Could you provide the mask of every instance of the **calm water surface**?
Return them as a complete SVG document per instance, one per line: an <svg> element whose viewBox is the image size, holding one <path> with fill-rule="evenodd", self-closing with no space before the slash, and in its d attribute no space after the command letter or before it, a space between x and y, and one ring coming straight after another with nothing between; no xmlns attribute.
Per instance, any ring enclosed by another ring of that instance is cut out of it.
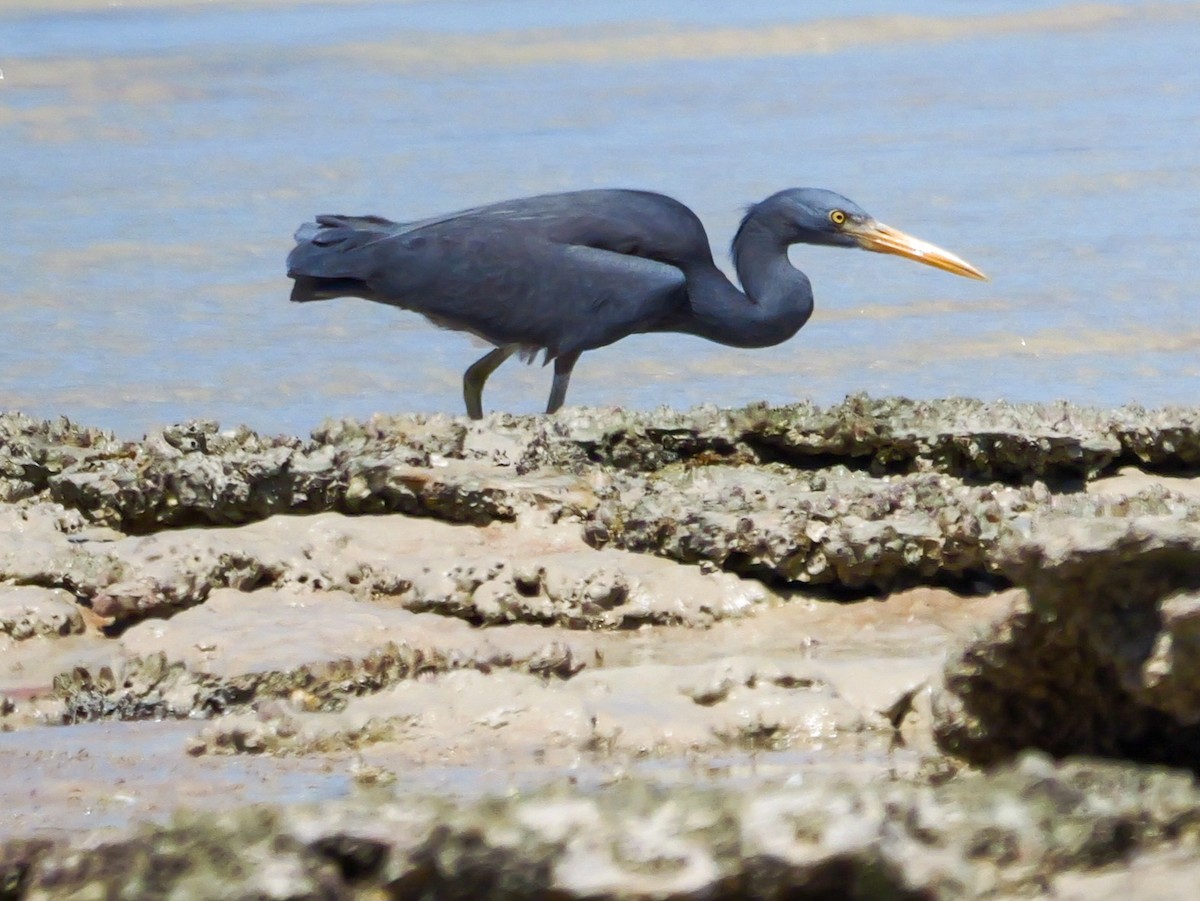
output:
<svg viewBox="0 0 1200 901"><path fill-rule="evenodd" d="M294 226L317 212L372 212L409 219L526 193L599 186L635 186L667 191L693 206L708 225L721 262L743 205L787 185L822 185L846 194L888 222L956 251L993 276L985 285L871 253L797 249L792 254L816 285L818 313L793 341L765 351L732 350L681 336L640 336L583 356L569 401L637 406L838 400L848 392L1157 405L1200 402L1200 3L1038 6L1017 2L935 2L919 7L883 0L855 5L855 17L831 20L827 3L641 1L585 4L435 0L271 8L9 13L0 1L0 220L5 224L0 266L0 407L75 418L134 436L163 423L202 416L272 431L304 432L326 417L415 410L460 413L460 372L482 349L411 314L354 300L292 306L282 268ZM489 408L534 412L544 404L550 373L512 363L497 372L484 399Z"/></svg>

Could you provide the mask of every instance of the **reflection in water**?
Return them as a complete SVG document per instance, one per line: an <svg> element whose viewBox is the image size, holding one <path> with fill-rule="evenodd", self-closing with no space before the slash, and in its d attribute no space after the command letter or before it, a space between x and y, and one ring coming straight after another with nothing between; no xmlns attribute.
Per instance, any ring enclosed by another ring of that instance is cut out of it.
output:
<svg viewBox="0 0 1200 901"><path fill-rule="evenodd" d="M790 343L763 351L736 351L681 336L642 336L583 357L571 401L582 404L670 405L837 399L852 391L1038 400L1060 397L1096 404L1198 402L1200 385L1194 294L1198 270L1196 181L1198 4L1067 5L1029 13L1023 4L935 2L915 18L894 2L868 3L865 18L824 20L825 5L763 3L682 5L650 2L585 5L472 2L318 6L0 15L6 79L0 83L0 151L8 177L0 208L7 228L0 329L11 337L0 355L4 405L47 416L62 413L132 435L167 421L203 415L271 430L303 431L327 416L406 410L459 412L459 373L478 352L464 336L433 330L417 317L353 300L290 306L283 264L294 226L317 212L372 212L408 219L523 194L597 186L649 187L692 204L708 226L721 262L743 205L787 185L823 185L855 198L882 219L960 252L994 277L985 287L871 255L801 249L793 254L815 283L815 319ZM539 410L550 376L539 368L505 367L488 385L492 408Z"/></svg>

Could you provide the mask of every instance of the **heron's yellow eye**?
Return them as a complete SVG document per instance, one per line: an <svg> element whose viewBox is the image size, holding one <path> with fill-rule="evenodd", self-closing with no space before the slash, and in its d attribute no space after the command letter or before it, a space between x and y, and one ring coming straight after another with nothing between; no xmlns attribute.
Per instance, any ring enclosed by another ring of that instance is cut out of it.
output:
<svg viewBox="0 0 1200 901"><path fill-rule="evenodd" d="M847 216L845 212L839 209L835 209L830 212L829 217L833 224L840 226L846 222Z"/></svg>

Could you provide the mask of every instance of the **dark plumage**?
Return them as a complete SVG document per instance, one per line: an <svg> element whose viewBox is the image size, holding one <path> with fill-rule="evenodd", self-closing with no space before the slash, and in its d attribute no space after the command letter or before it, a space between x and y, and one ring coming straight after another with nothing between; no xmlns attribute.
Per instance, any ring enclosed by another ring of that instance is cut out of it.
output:
<svg viewBox="0 0 1200 901"><path fill-rule="evenodd" d="M470 332L497 346L464 373L464 395L469 416L482 416L481 390L491 372L516 351L532 359L540 350L556 367L547 412L552 414L563 403L574 364L582 352L602 347L630 334L667 331L689 333L731 346L758 347L779 344L794 335L812 315L813 295L808 278L788 262L787 247L796 243L863 248L902 255L970 278L984 275L957 257L878 223L848 199L821 189L789 189L750 207L733 240L733 257L744 294L716 267L703 224L687 206L665 195L631 190L591 190L519 199L416 222L400 223L373 216L323 215L299 228L287 264L294 302L353 296L417 311L439 326Z"/></svg>

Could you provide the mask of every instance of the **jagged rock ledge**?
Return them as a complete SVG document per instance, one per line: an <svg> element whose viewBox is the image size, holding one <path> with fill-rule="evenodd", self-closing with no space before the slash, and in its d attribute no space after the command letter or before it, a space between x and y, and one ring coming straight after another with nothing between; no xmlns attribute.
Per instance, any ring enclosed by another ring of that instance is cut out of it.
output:
<svg viewBox="0 0 1200 901"><path fill-rule="evenodd" d="M89 542L88 526L104 525L135 536L190 525L254 523L280 513L403 513L471 525L511 522L530 510L549 520L582 523L586 542L709 565L778 585L819 585L874 592L925 583L1004 584L998 545L1046 514L1092 517L1163 515L1200 520L1200 500L1156 486L1119 502L1078 491L1085 481L1131 460L1163 470L1184 470L1200 461L1200 411L1186 410L1098 412L1065 405L1021 406L954 400L925 403L857 397L827 411L807 406L645 413L580 410L549 418L495 416L479 424L441 417L377 417L366 423L341 422L324 425L307 443L295 438L265 438L243 429L221 432L210 422L185 423L132 444L62 421L42 424L14 414L0 419L0 491L27 517L33 503L55 504L77 515L58 518L71 543L48 560L18 554L0 559L0 580L69 589L127 618L200 602L204 591L146 579L128 566L122 550ZM242 587L275 583L271 564L230 553L193 585ZM121 598L120 592L141 579L141 596ZM477 607L461 607L468 619L481 616Z"/></svg>
<svg viewBox="0 0 1200 901"><path fill-rule="evenodd" d="M961 478L1009 483L1090 478L1125 462L1166 470L1200 466L1200 409L1123 409L1108 412L1065 404L1017 405L959 399L925 402L857 396L827 410L804 404L775 408L759 405L733 410L702 408L687 412L570 409L554 417L491 416L480 424L437 416L379 416L365 423L346 421L325 424L306 442L292 437L263 437L243 428L223 432L211 421L186 422L132 443L62 420L46 423L16 414L0 415L0 499L11 501L39 495L127 532L145 532L166 526L247 522L280 512L409 512L472 524L512 517L515 486L480 476L480 469L455 464L484 464L509 478L548 468L581 476L599 467L649 473L684 461L758 464L777 461L808 470L838 463L875 474L934 471ZM573 503L550 487L548 502L571 510ZM546 486L524 485L526 494Z"/></svg>

